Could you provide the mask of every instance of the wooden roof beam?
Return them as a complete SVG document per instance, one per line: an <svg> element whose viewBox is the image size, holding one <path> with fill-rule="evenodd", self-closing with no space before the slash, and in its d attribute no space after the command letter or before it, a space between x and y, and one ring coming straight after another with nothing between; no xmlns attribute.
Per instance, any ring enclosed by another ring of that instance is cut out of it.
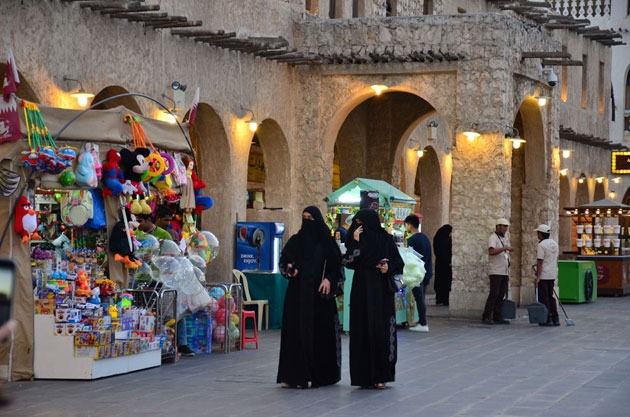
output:
<svg viewBox="0 0 630 417"><path fill-rule="evenodd" d="M171 34L183 37L195 37L210 36L221 35L225 34L225 30L199 30L179 29L171 30Z"/></svg>
<svg viewBox="0 0 630 417"><path fill-rule="evenodd" d="M168 18L159 21L151 22L150 21L145 23L144 25L147 26L154 26L159 25L170 22L186 22L187 18L183 16L168 16Z"/></svg>
<svg viewBox="0 0 630 417"><path fill-rule="evenodd" d="M546 23L544 26L549 29L578 29L587 25L588 24L576 23L578 24L568 23Z"/></svg>
<svg viewBox="0 0 630 417"><path fill-rule="evenodd" d="M143 12L160 11L160 5L141 5L137 6L120 9L116 8L92 9L95 10L99 10L101 14L105 15L107 14L111 14L123 12L131 13L138 12Z"/></svg>
<svg viewBox="0 0 630 417"><path fill-rule="evenodd" d="M571 58L571 54L567 52L559 51L534 51L530 52L522 52L522 59L533 58Z"/></svg>
<svg viewBox="0 0 630 417"><path fill-rule="evenodd" d="M183 21L167 22L160 24L156 25L152 25L152 29L163 29L183 27L199 27L203 25L203 22L199 20L200 21ZM151 22L147 22L144 26L149 26L146 24Z"/></svg>
<svg viewBox="0 0 630 417"><path fill-rule="evenodd" d="M582 61L570 60L559 60L543 59L541 63L544 66L583 66L583 62Z"/></svg>
<svg viewBox="0 0 630 417"><path fill-rule="evenodd" d="M126 19L132 21L144 21L159 20L163 20L168 17L168 14L164 12L160 13L137 13L122 12L118 13L112 13L109 18Z"/></svg>

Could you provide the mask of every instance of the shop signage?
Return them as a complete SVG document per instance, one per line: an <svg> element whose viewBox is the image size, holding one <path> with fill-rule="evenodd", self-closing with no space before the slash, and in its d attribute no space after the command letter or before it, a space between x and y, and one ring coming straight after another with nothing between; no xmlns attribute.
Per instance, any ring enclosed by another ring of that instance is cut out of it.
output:
<svg viewBox="0 0 630 417"><path fill-rule="evenodd" d="M613 174L630 174L630 152L626 151L612 151L611 172Z"/></svg>

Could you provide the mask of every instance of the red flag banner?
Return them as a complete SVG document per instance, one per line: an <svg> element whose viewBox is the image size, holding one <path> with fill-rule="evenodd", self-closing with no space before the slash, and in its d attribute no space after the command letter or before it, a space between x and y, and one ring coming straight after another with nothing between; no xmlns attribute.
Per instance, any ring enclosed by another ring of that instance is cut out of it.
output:
<svg viewBox="0 0 630 417"><path fill-rule="evenodd" d="M19 140L21 136L20 131L19 109L16 94L20 81L12 50L9 50L8 58L3 83L3 98L0 102L0 143Z"/></svg>
<svg viewBox="0 0 630 417"><path fill-rule="evenodd" d="M189 126L193 126L195 119L200 97L200 89L201 88L197 87L194 98L193 102L188 119Z"/></svg>

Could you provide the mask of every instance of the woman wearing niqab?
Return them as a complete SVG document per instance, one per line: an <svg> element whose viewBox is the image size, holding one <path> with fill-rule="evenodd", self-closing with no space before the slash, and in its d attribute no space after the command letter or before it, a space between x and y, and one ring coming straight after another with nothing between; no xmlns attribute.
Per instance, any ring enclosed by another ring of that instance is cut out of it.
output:
<svg viewBox="0 0 630 417"><path fill-rule="evenodd" d="M452 243L451 238L452 226L448 224L441 226L436 233L433 240L433 248L435 256L435 274L434 286L436 297L436 304L449 305L449 298L452 282L452 268L451 264L452 252Z"/></svg>
<svg viewBox="0 0 630 417"><path fill-rule="evenodd" d="M287 241L280 258L280 271L289 281L285 299L282 324L280 353L277 380L283 387L296 388L316 387L334 384L341 379L341 344L336 299L330 294L338 294L344 277L341 265L341 253L325 222L319 209L313 205L304 209L301 229Z"/></svg>
<svg viewBox="0 0 630 417"><path fill-rule="evenodd" d="M350 367L351 385L366 388L385 388L385 384L395 380L395 367L397 359L397 342L394 293L389 284L389 278L393 275L402 274L404 264L392 237L381 227L378 215L374 210L365 209L358 212L354 218L345 243L347 250L343 262L346 267L354 270L350 301Z"/></svg>

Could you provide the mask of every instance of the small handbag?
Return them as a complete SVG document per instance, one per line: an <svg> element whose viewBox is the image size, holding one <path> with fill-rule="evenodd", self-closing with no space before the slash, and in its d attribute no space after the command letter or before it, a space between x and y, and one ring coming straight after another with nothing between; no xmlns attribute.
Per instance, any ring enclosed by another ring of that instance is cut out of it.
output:
<svg viewBox="0 0 630 417"><path fill-rule="evenodd" d="M504 319L515 319L516 317L516 303L506 297L503 300L501 311L502 317Z"/></svg>
<svg viewBox="0 0 630 417"><path fill-rule="evenodd" d="M330 290L328 294L319 293L321 297L327 300L332 300L337 298L338 296L343 294L343 289L339 283L334 283L334 285L331 281L330 286ZM325 279L325 278L327 259L326 259L324 263L322 275L321 280Z"/></svg>
<svg viewBox="0 0 630 417"><path fill-rule="evenodd" d="M390 290L395 293L396 293L403 290L407 287L406 283L404 282L403 275L401 274L394 274L396 275L391 275L388 279L389 287L390 285Z"/></svg>

